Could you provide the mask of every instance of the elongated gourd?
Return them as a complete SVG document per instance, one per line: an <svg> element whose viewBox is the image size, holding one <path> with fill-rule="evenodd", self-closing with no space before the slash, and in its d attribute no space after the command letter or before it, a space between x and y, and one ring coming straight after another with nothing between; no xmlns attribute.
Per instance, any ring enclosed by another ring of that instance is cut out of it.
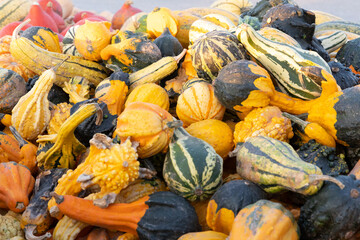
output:
<svg viewBox="0 0 360 240"><path fill-rule="evenodd" d="M36 82L33 88L26 94L20 98L18 102L12 110L12 124L20 134L24 138L28 140L33 140L45 130L50 121L51 113L49 108L49 104L48 95L56 79L56 75L55 71L57 71L59 67L63 62L61 62L54 67L43 72L39 78Z"/></svg>
<svg viewBox="0 0 360 240"><path fill-rule="evenodd" d="M154 63L140 70L130 74L129 79L130 81L129 92L133 90L136 86L147 83L156 83L176 70L178 66L178 63L186 53L186 49L184 49L178 56L174 57L169 57L171 56L161 58L161 59Z"/></svg>
<svg viewBox="0 0 360 240"><path fill-rule="evenodd" d="M306 162L301 159L293 148L289 144L269 137L258 136L250 138L242 145L237 153L236 159L237 163L237 171L243 178L258 184L268 193L276 193L284 190L288 190L300 193L304 195L313 195L321 188L324 180L332 181L338 184L340 188L345 187L340 182L333 178L322 174L321 169L315 165Z"/></svg>
<svg viewBox="0 0 360 240"><path fill-rule="evenodd" d="M313 51L308 51L285 44L274 42L265 38L258 33L248 24L242 24L236 29L236 34L239 40L250 54L266 68L275 78L278 83L280 88L291 96L292 96L306 100L310 100L319 97L321 93L321 89L319 77L314 69L321 68L331 74L330 68L324 59L321 58L319 54Z"/></svg>
<svg viewBox="0 0 360 240"><path fill-rule="evenodd" d="M37 46L30 40L24 37L19 37L18 34L21 29L28 21L24 21L14 30L10 47L10 52L13 57L27 68L40 75L42 72L63 61L65 62L59 68L56 73L56 79L55 84L62 86L64 82L75 76L81 76L86 78L95 86L109 75L109 70L101 64L92 61L86 60L81 57L71 56L65 54L48 51Z"/></svg>

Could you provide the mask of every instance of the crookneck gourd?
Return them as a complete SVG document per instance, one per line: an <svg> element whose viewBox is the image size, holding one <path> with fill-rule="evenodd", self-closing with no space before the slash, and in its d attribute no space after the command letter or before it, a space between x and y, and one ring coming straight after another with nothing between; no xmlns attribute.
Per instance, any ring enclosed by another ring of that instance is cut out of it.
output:
<svg viewBox="0 0 360 240"><path fill-rule="evenodd" d="M180 121L174 121L171 114L157 105L151 103L141 102L131 102L119 116L117 120L117 125L114 133L114 137L117 135L123 143L129 138L133 142L138 142L137 152L140 158L144 158L153 156L160 152L166 152L175 127L181 126L182 122Z"/></svg>
<svg viewBox="0 0 360 240"><path fill-rule="evenodd" d="M325 60L319 56L316 52L300 49L287 44L274 42L264 37L258 33L249 25L245 24L241 24L236 30L236 34L239 40L244 46L251 56L261 63L275 78L280 88L291 96L307 100L314 99L320 96L321 92L321 85L322 77L317 73L319 72L318 68L322 69L330 74L331 72L330 68Z"/></svg>
<svg viewBox="0 0 360 240"><path fill-rule="evenodd" d="M53 194L57 204L55 207L62 213L74 219L88 224L105 228L134 234L144 240L151 240L155 239L162 240L176 240L185 233L200 231L201 228L194 208L183 198L169 191L157 192L131 203L118 203L112 204L105 208L94 206L93 201L69 195L62 195Z"/></svg>
<svg viewBox="0 0 360 240"><path fill-rule="evenodd" d="M271 137L278 140L288 142L294 135L292 130L291 121L287 118L282 116L282 113L278 107L272 106L267 106L263 108L256 108L249 113L244 119L235 125L234 138L235 144L245 142L247 138L251 137L260 136L266 136Z"/></svg>
<svg viewBox="0 0 360 240"><path fill-rule="evenodd" d="M229 236L229 240L236 240L240 239L249 240L260 240L264 239L273 240L298 240L300 236L300 230L291 212L289 211L279 203L272 202L268 200L258 200L256 203L249 205L241 210L237 215L232 226L231 231Z"/></svg>
<svg viewBox="0 0 360 240"><path fill-rule="evenodd" d="M90 143L90 150L89 154L83 163L79 164L75 170L69 170L58 182L55 192L58 194L77 195L82 189L85 189L98 184L100 191L96 193L95 198L99 199L111 193L117 194L131 182L140 177L146 177L151 175L149 171L139 168L138 156L135 149L128 138L123 144L117 144L112 142L112 139L103 134L96 133ZM54 199L49 200L48 208L52 216L59 218L60 216L58 212L54 212L52 208L55 204Z"/></svg>
<svg viewBox="0 0 360 240"><path fill-rule="evenodd" d="M327 239L331 240L346 239L350 239L359 229L360 223L358 217L360 213L360 189L359 187L360 181L356 179L354 175L346 176L339 175L336 179L344 184L345 188L341 189L335 184L330 182L326 182L321 190L315 195L310 197L301 208L300 216L298 221L303 239L311 239L318 240Z"/></svg>
<svg viewBox="0 0 360 240"><path fill-rule="evenodd" d="M323 180L333 181L343 188L343 184L331 177L323 174L320 168L315 165L303 161L296 152L289 144L269 137L259 136L256 137L248 138L246 142L240 147L236 157L236 168L240 176L261 186L267 193L276 193L284 190L288 190L306 195L312 195L319 191L323 184Z"/></svg>
<svg viewBox="0 0 360 240"><path fill-rule="evenodd" d="M33 88L26 94L20 98L20 99L12 110L12 125L15 127L22 137L28 140L35 140L46 128L49 123L51 115L49 105L48 95L56 79L56 73L55 73L60 66L63 62L43 72L39 78L36 82Z"/></svg>
<svg viewBox="0 0 360 240"><path fill-rule="evenodd" d="M37 176L33 196L30 200L29 204L26 209L22 214L21 221L21 225L22 229L24 229L26 237L29 239L33 239L35 237L34 234L42 234L46 232L51 225L54 220L50 215L47 206L48 202L50 199L50 192L52 192L57 184L58 180L68 169L64 169L58 168L49 170L43 172Z"/></svg>
<svg viewBox="0 0 360 240"><path fill-rule="evenodd" d="M322 92L321 96L313 100L306 101L288 96L287 94L276 91L272 81L268 72L253 61L243 60L239 60L230 63L221 70L218 76L213 83L215 95L220 102L229 110L235 110L245 115L254 108L259 107L264 107L270 105L279 107L282 111L294 114L298 114L307 113L313 105L324 101L330 96L340 91L333 76L321 68L317 67L313 68L314 72L309 75L314 76L320 81L321 79Z"/></svg>
<svg viewBox="0 0 360 240"><path fill-rule="evenodd" d="M18 213L23 212L29 203L29 195L32 191L34 186L35 180L28 168L23 165L19 164L15 162L7 162L5 163L0 163L0 208L5 208Z"/></svg>
<svg viewBox="0 0 360 240"><path fill-rule="evenodd" d="M211 229L215 231L224 233L228 235L230 233L232 225L236 216L241 209L262 199L267 199L267 194L260 187L253 183L249 181L245 180L234 180L225 184L219 188L211 198L207 207L206 221L208 225Z"/></svg>
<svg viewBox="0 0 360 240"><path fill-rule="evenodd" d="M47 135L40 135L37 140L40 144L37 155L38 166L44 169L61 168L69 168L71 169L75 167L77 157L86 150L85 146L78 141L74 134L75 128L83 121L97 112L97 117L99 125L102 120L102 112L100 108L96 103L83 105L66 120L61 126L57 134Z"/></svg>
<svg viewBox="0 0 360 240"><path fill-rule="evenodd" d="M174 131L174 135L164 162L163 169L163 176L170 190L190 201L203 200L208 198L221 186L223 169L223 159L217 154L212 146L206 142L198 138L191 136L182 126Z"/></svg>

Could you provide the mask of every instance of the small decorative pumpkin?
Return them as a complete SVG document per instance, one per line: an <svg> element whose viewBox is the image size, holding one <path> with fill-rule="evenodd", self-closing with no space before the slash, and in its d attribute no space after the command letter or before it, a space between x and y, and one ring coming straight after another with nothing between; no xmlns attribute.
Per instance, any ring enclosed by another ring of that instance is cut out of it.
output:
<svg viewBox="0 0 360 240"><path fill-rule="evenodd" d="M292 130L291 121L287 118L283 116L279 108L274 106L268 106L263 108L256 108L246 115L243 121L241 121L235 125L234 138L235 144L245 142L249 137L262 136L267 136L281 141L288 142L294 135Z"/></svg>
<svg viewBox="0 0 360 240"><path fill-rule="evenodd" d="M169 110L169 97L165 89L154 83L148 83L146 84L140 85L134 88L134 89L129 95L125 103L125 107L127 107L130 103L135 102L145 102L155 104L159 106L163 109L167 111Z"/></svg>
<svg viewBox="0 0 360 240"><path fill-rule="evenodd" d="M207 119L215 119L222 120L223 116L225 112L225 107L219 102L217 98L214 94L214 90L212 84L200 82L195 84L191 87L187 89L179 96L176 108L176 113L179 119L183 121L185 127L186 127L195 122Z"/></svg>
<svg viewBox="0 0 360 240"><path fill-rule="evenodd" d="M170 9L164 7L158 8L160 7L156 7L154 10L147 15L147 33L149 34L151 38L156 38L158 37L164 32L165 28L168 28L170 32L173 36L176 36L178 29L178 22L176 17L172 12Z"/></svg>
<svg viewBox="0 0 360 240"><path fill-rule="evenodd" d="M104 48L101 52L101 58L109 64L117 65L125 72L131 73L140 70L161 59L161 52L155 43L144 38L133 37L135 38L131 38L125 39L118 43L110 44Z"/></svg>
<svg viewBox="0 0 360 240"><path fill-rule="evenodd" d="M191 79L190 79L183 84L182 88L182 92L183 92L187 89L191 87L195 84L199 82L209 83L210 82L206 80L201 78L195 77Z"/></svg>
<svg viewBox="0 0 360 240"><path fill-rule="evenodd" d="M113 29L119 29L122 27L126 20L132 16L137 13L142 12L140 9L130 6L133 4L133 1L129 0L127 0L122 6L113 16L111 21L111 25Z"/></svg>
<svg viewBox="0 0 360 240"><path fill-rule="evenodd" d="M255 184L249 181L245 180L232 180L219 188L211 198L208 205L207 209L207 213L206 220L208 225L212 230L223 233L228 235L230 233L233 222L239 211L245 207L258 201L259 200L267 198L267 193Z"/></svg>
<svg viewBox="0 0 360 240"><path fill-rule="evenodd" d="M6 208L17 213L23 212L29 203L28 195L32 192L34 185L35 181L30 172L28 168L22 165L15 162L7 162L5 163L0 163L0 208Z"/></svg>
<svg viewBox="0 0 360 240"><path fill-rule="evenodd" d="M169 191L163 191L154 193L148 196L144 197L133 203L118 203L112 204L106 208L101 208L93 205L93 201L73 196L67 195L61 196L54 194L57 203L56 208L64 214L76 220L92 225L98 226L112 230L123 231L131 233L139 237L139 239L148 240L158 239L159 240L176 240L185 233L200 231L200 227L196 213L193 207L183 198ZM107 218L99 218L99 216L107 216Z"/></svg>
<svg viewBox="0 0 360 240"><path fill-rule="evenodd" d="M249 10L252 6L251 2L248 0L217 0L213 2L210 7L213 8L217 8L228 11L238 16L243 13Z"/></svg>
<svg viewBox="0 0 360 240"><path fill-rule="evenodd" d="M199 19L199 17L185 11L176 11L174 12L178 21L178 31L176 35L175 36L179 41L183 47L188 49L189 45L189 33L192 23Z"/></svg>
<svg viewBox="0 0 360 240"><path fill-rule="evenodd" d="M300 230L292 214L280 204L266 200L258 200L256 203L249 205L241 210L237 215L232 226L231 231L229 236L229 240L236 240L240 239L249 240L259 240L263 239L274 240L298 240L300 237Z"/></svg>
<svg viewBox="0 0 360 240"><path fill-rule="evenodd" d="M100 51L110 44L111 38L113 34L110 31L111 22L92 22L85 19L85 23L77 28L74 40L74 44L78 52L86 59L94 61L98 61L101 60Z"/></svg>
<svg viewBox="0 0 360 240"><path fill-rule="evenodd" d="M195 137L203 140L211 145L215 149L216 153L220 155L223 159L227 158L229 153L233 148L234 144L233 139L233 132L230 128L226 123L219 120L213 119L207 119L197 122L193 123L185 129L189 134Z"/></svg>
<svg viewBox="0 0 360 240"><path fill-rule="evenodd" d="M246 54L244 49L239 41L236 36L227 31L219 31L215 30L204 34L195 41L191 48L191 55L193 66L196 70L199 77L210 81L214 80L217 76L220 70L228 64L236 60L246 59Z"/></svg>
<svg viewBox="0 0 360 240"><path fill-rule="evenodd" d="M171 138L174 132L173 128L182 123L178 121L174 121L172 115L157 105L151 103L141 102L131 102L119 116L117 120L117 125L114 134L115 137L117 134L122 142L126 141L130 137L130 141L134 141L139 143L137 150L140 158L146 158L155 155L160 152L166 152Z"/></svg>
<svg viewBox="0 0 360 240"><path fill-rule="evenodd" d="M179 40L172 35L171 34L168 28L165 28L164 32L158 37L154 40L154 42L159 48L163 57L168 56L176 56L180 54L183 50L183 48L180 43Z"/></svg>
<svg viewBox="0 0 360 240"><path fill-rule="evenodd" d="M200 232L194 232L185 234L181 236L178 240L217 240L227 240L225 239L229 236L227 235L219 232L211 231L204 231Z"/></svg>
<svg viewBox="0 0 360 240"><path fill-rule="evenodd" d="M49 28L37 26L33 26L28 28L23 32L22 31L21 37L24 37L29 39L36 45L42 48L52 52L56 52L61 53L62 51L61 46L60 48L59 38L57 34L55 33Z"/></svg>
<svg viewBox="0 0 360 240"><path fill-rule="evenodd" d="M73 170L68 170L59 180L54 192L58 194L76 195L84 189L88 188L97 184L100 188L100 191L94 194L94 199L99 199L110 193L117 194L131 182L138 178L140 174L139 163L137 159L138 156L135 149L132 146L130 140L125 141L123 144L116 144L112 142L112 139L103 134L96 133L90 143L90 151L84 162L80 164ZM60 218L61 214L53 209L52 209L55 205L54 199L51 199L48 204L48 208L52 217Z"/></svg>
<svg viewBox="0 0 360 240"><path fill-rule="evenodd" d="M0 112L3 113L11 113L12 109L16 106L17 102L20 100L22 96L26 94L26 83L24 79L19 74L12 70L3 68L0 68ZM0 60L1 62L1 57L5 56L3 55L5 54L1 55L0 56Z"/></svg>

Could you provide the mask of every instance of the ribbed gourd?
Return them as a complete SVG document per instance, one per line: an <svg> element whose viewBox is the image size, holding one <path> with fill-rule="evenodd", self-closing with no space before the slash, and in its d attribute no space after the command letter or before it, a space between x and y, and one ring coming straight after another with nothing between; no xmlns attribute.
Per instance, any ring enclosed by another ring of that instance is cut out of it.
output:
<svg viewBox="0 0 360 240"><path fill-rule="evenodd" d="M179 96L176 108L176 113L180 120L183 121L185 127L186 127L195 122L207 119L215 119L222 120L223 116L225 112L225 108L219 101L215 95L213 86L210 83L200 82L195 84L191 87L187 89Z"/></svg>
<svg viewBox="0 0 360 240"><path fill-rule="evenodd" d="M190 50L191 54L192 60L193 65L196 70L199 77L211 81L215 79L222 68L231 62L236 60L240 60L246 58L246 54L244 49L240 43L236 36L227 31L220 31L217 30L206 33L194 42Z"/></svg>
<svg viewBox="0 0 360 240"><path fill-rule="evenodd" d="M201 139L191 136L184 128L180 127L175 130L174 135L164 162L163 172L163 176L170 190L190 201L200 200L204 200L208 198L221 186L223 169L223 159L217 154L212 146Z"/></svg>
<svg viewBox="0 0 360 240"><path fill-rule="evenodd" d="M53 84L56 79L56 75L55 72L60 65L54 67L43 72L31 90L21 98L12 110L12 123L22 137L28 140L33 140L44 131L49 123L50 119L51 113L49 109L49 104L48 95Z"/></svg>

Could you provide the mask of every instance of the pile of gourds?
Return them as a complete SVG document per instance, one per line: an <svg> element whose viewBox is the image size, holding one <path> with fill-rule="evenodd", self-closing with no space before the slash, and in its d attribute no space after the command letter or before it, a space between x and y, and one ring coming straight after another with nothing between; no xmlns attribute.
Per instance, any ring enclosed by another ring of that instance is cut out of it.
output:
<svg viewBox="0 0 360 240"><path fill-rule="evenodd" d="M208 8L194 8L178 11L158 6L149 14L131 6L132 2L128 1L112 16L107 18L96 13L74 9L71 1L39 0L33 3L29 0L7 0L0 2L0 184L0 239L72 239L163 240L308 239L357 239L360 228L360 165L358 161L360 145L359 97L360 63L360 24L348 22L326 13L301 9L294 1L261 0L253 4L245 0L217 0Z"/></svg>

